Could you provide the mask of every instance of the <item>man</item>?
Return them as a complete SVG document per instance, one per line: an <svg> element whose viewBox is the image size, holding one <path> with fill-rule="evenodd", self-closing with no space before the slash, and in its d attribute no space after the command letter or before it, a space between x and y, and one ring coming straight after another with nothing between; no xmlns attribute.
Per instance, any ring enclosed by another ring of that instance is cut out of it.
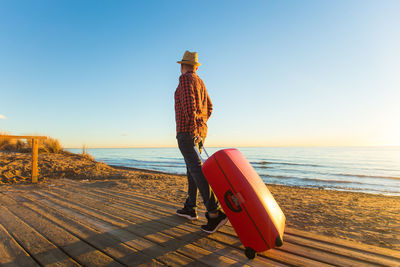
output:
<svg viewBox="0 0 400 267"><path fill-rule="evenodd" d="M197 219L197 197L199 190L207 210L206 217L208 221L206 225L200 226L204 232L213 233L226 223L228 218L222 211L218 201L207 181L201 169L202 164L194 148L195 144L200 149L207 134L207 121L211 115L212 111L212 104L207 92L205 85L196 72L199 65L197 53L186 51L181 61L176 62L181 64L181 75L179 79L179 84L175 92L175 110L178 146L184 158L187 168L188 190L188 196L184 205L184 208L177 211L177 215L193 220Z"/></svg>

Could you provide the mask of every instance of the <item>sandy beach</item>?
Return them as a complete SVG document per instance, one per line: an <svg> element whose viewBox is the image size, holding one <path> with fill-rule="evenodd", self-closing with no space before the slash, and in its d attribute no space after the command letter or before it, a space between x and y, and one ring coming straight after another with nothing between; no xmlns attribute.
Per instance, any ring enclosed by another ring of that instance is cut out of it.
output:
<svg viewBox="0 0 400 267"><path fill-rule="evenodd" d="M281 207L287 218L287 226L297 229L350 240L386 248L400 250L400 221L399 217L400 203L400 197L348 192L333 191L321 189L314 189L273 185L267 185ZM70 153L58 154L49 154L41 153L39 157L39 168L40 174L39 183L51 183L53 179L67 178L71 179L86 180L93 182L101 181L108 190L129 188L177 203L183 203L186 193L186 176L174 175L151 171L109 166L101 162L97 162L87 157ZM0 152L0 183L3 190L25 184L30 183L31 155L26 153ZM204 207L200 201L199 208Z"/></svg>

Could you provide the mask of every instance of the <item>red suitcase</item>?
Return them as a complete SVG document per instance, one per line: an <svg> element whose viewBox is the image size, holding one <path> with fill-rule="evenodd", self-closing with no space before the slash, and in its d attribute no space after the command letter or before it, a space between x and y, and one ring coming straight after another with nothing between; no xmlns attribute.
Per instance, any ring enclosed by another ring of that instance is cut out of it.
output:
<svg viewBox="0 0 400 267"><path fill-rule="evenodd" d="M218 199L223 209L242 243L246 249L245 253L248 258L254 258L256 253L283 245L283 236L285 224L285 216L277 203L264 183L254 169L241 152L236 149L224 149L215 153L204 162L202 169L205 176Z"/></svg>

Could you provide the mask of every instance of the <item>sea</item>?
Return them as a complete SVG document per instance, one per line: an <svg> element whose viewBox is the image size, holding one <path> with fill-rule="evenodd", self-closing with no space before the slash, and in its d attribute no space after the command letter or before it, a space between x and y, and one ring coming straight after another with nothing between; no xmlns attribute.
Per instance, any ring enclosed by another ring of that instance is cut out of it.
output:
<svg viewBox="0 0 400 267"><path fill-rule="evenodd" d="M351 191L385 195L400 196L400 147L250 147L237 148L249 161L265 183L310 188L321 188L329 190ZM107 164L159 171L176 174L186 174L186 168L183 158L178 148L112 148L102 149L86 149L97 161L101 161ZM209 155L223 148L215 148L211 147L207 149ZM82 153L82 149L67 149L74 153Z"/></svg>

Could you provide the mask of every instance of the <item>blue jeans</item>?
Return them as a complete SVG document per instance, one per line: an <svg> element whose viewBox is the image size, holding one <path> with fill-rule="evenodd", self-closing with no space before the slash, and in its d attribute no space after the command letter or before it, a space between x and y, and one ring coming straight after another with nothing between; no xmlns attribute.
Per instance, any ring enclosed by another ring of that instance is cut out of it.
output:
<svg viewBox="0 0 400 267"><path fill-rule="evenodd" d="M220 209L219 203L215 195L207 181L201 169L202 163L194 149L194 141L189 133L177 133L177 139L179 148L184 158L186 165L187 169L188 189L188 196L185 203L185 207L195 209L197 206L197 196L199 190L203 200L204 204L208 212L215 212Z"/></svg>

